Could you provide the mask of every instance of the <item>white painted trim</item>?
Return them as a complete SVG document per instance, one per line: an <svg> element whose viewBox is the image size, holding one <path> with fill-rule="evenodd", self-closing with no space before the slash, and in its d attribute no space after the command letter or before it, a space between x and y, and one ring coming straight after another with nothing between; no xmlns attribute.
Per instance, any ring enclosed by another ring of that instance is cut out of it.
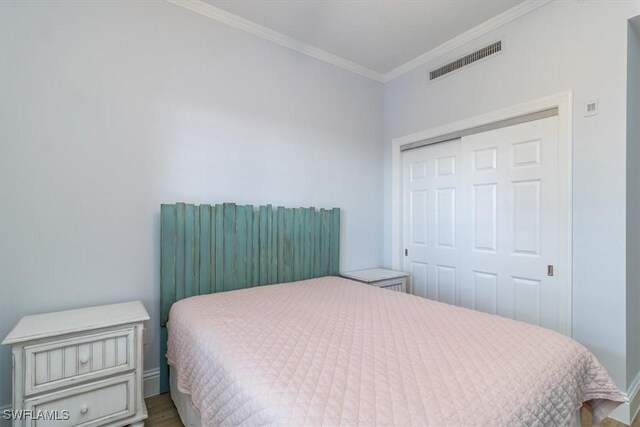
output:
<svg viewBox="0 0 640 427"><path fill-rule="evenodd" d="M402 271L401 254L403 250L402 235L403 231L402 214L402 146L416 142L456 132L553 108L558 108L559 138L559 164L565 166L560 169L559 184L559 194L567 195L560 198L560 212L567 212L566 217L561 225L569 233L568 247L559 249L566 253L566 258L570 264L567 273L568 286L563 287L568 293L564 299L570 307L561 308L560 312L565 314L566 318L563 324L568 325L568 330L562 331L567 335L572 336L571 326L572 322L572 267L573 263L572 250L572 92L568 91L527 102L489 113L397 138L392 141L391 200L392 211L391 216L391 249L392 269Z"/></svg>
<svg viewBox="0 0 640 427"><path fill-rule="evenodd" d="M640 412L640 373L639 371L634 380L630 385L627 394L629 400L630 414L630 420L629 424L634 421Z"/></svg>
<svg viewBox="0 0 640 427"><path fill-rule="evenodd" d="M166 0L169 2L187 9L254 35L281 45L328 63L376 81L385 82L385 76L377 72L343 58L310 45L241 17L223 10L201 0Z"/></svg>
<svg viewBox="0 0 640 427"><path fill-rule="evenodd" d="M146 370L143 375L143 390L144 398L146 398L160 394L160 371L159 367L154 369Z"/></svg>
<svg viewBox="0 0 640 427"><path fill-rule="evenodd" d="M384 83L393 79L431 61L455 49L546 4L552 0L527 0L438 46L385 74L373 70L326 51L318 48L214 6L201 0L167 0L168 2L208 17L217 21L297 51L320 60L376 81Z"/></svg>
<svg viewBox="0 0 640 427"><path fill-rule="evenodd" d="M550 0L526 0L498 15L438 46L410 61L385 74L384 79L385 82L396 78L406 73L462 46L470 41L490 32L552 1Z"/></svg>
<svg viewBox="0 0 640 427"><path fill-rule="evenodd" d="M628 402L619 406L609 414L609 418L614 419L627 425L631 425L632 421L637 417L640 411L640 372L639 372L629 386L627 392L623 393L628 400Z"/></svg>

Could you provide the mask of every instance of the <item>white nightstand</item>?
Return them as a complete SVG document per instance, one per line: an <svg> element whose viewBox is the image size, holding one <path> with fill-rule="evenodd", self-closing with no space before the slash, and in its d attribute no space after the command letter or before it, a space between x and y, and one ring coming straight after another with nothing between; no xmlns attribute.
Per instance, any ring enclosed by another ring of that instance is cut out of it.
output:
<svg viewBox="0 0 640 427"><path fill-rule="evenodd" d="M143 365L143 322L150 318L141 301L131 302L23 317L1 344L12 344L13 362L13 410L33 411L32 417L13 421L14 427L30 426L35 427L54 424L58 426L121 426L126 425L143 426L143 421L147 416L142 387ZM37 414L56 417L56 421L35 418Z"/></svg>
<svg viewBox="0 0 640 427"><path fill-rule="evenodd" d="M341 276L347 278L382 288L405 293L406 291L406 280L409 275L408 273L379 268L375 268L373 269L368 269L345 272L341 273Z"/></svg>

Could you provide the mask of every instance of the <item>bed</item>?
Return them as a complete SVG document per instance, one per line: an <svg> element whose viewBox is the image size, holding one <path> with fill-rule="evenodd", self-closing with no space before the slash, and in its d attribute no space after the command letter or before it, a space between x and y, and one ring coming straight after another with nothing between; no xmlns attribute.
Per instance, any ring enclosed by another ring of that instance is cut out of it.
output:
<svg viewBox="0 0 640 427"><path fill-rule="evenodd" d="M171 367L171 395L186 425L568 425L579 421L576 415L584 402L590 406L596 424L625 399L595 357L576 341L551 330L410 295L392 292L338 277L326 273L337 268L335 234L339 232L339 210L322 213L307 224L302 214L296 231L291 231L287 240L286 229L296 230L296 212L292 211L290 221L283 211L283 227L277 227L279 214L270 222L276 226L268 234L278 241L279 232L284 232L281 264L286 264L287 252L293 257L289 259L313 260L306 280L283 280L291 283L224 289L209 294L215 288L215 274L209 274L208 292L185 294L181 278L202 276L195 274L201 268L191 267L194 273L185 274L179 260L188 248L208 247L218 233L202 238L202 226L191 240L185 216L172 209L167 222L176 225L170 235L163 225L163 241L166 234L173 237L162 244L165 295L166 263L171 263L174 295L182 285L183 293L177 299L175 295L163 296L163 307L166 307L167 360ZM305 229L315 230L317 244L306 245ZM292 276L305 275L305 265L297 268L289 263ZM258 224L255 228L261 236L259 218L248 221L241 215L242 224ZM215 260L200 253L193 258L215 265ZM250 280L260 284L260 266ZM256 259L271 261L269 256L260 257L260 236ZM245 263L234 263L236 273ZM202 217L193 214L194 221L202 223ZM277 266L274 280L279 280Z"/></svg>

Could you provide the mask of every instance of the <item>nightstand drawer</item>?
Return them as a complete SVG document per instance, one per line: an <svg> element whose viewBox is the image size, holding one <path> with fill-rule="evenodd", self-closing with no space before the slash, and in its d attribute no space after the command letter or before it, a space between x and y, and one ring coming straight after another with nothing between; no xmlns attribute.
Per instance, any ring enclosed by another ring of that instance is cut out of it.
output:
<svg viewBox="0 0 640 427"><path fill-rule="evenodd" d="M115 331L85 335L80 337L34 345L24 346L25 358L25 395L29 395L77 383L77 382L99 378L116 373L127 371L134 368L134 327Z"/></svg>
<svg viewBox="0 0 640 427"><path fill-rule="evenodd" d="M406 282L404 278L397 280L389 280L371 283L372 285L389 290L406 293Z"/></svg>
<svg viewBox="0 0 640 427"><path fill-rule="evenodd" d="M26 400L25 407L27 411L31 410L34 415L40 413L46 416L55 416L55 420L49 419L34 419L29 422L31 427L40 427L52 425L59 427L78 426L87 427L101 425L131 416L135 413L135 373L100 381L83 386L76 387Z"/></svg>

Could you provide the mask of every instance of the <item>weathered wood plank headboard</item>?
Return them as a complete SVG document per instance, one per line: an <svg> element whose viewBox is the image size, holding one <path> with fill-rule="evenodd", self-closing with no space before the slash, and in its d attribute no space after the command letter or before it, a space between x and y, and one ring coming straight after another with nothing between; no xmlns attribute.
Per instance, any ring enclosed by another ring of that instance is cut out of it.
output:
<svg viewBox="0 0 640 427"><path fill-rule="evenodd" d="M270 284L288 282L339 274L340 210L336 208L330 210L310 208L290 208L266 206L241 206L231 203L198 206L192 204L178 203L161 205L161 304L160 387L162 392L169 390L168 369L165 358L167 342L166 324L171 306L174 302L187 297Z"/></svg>

